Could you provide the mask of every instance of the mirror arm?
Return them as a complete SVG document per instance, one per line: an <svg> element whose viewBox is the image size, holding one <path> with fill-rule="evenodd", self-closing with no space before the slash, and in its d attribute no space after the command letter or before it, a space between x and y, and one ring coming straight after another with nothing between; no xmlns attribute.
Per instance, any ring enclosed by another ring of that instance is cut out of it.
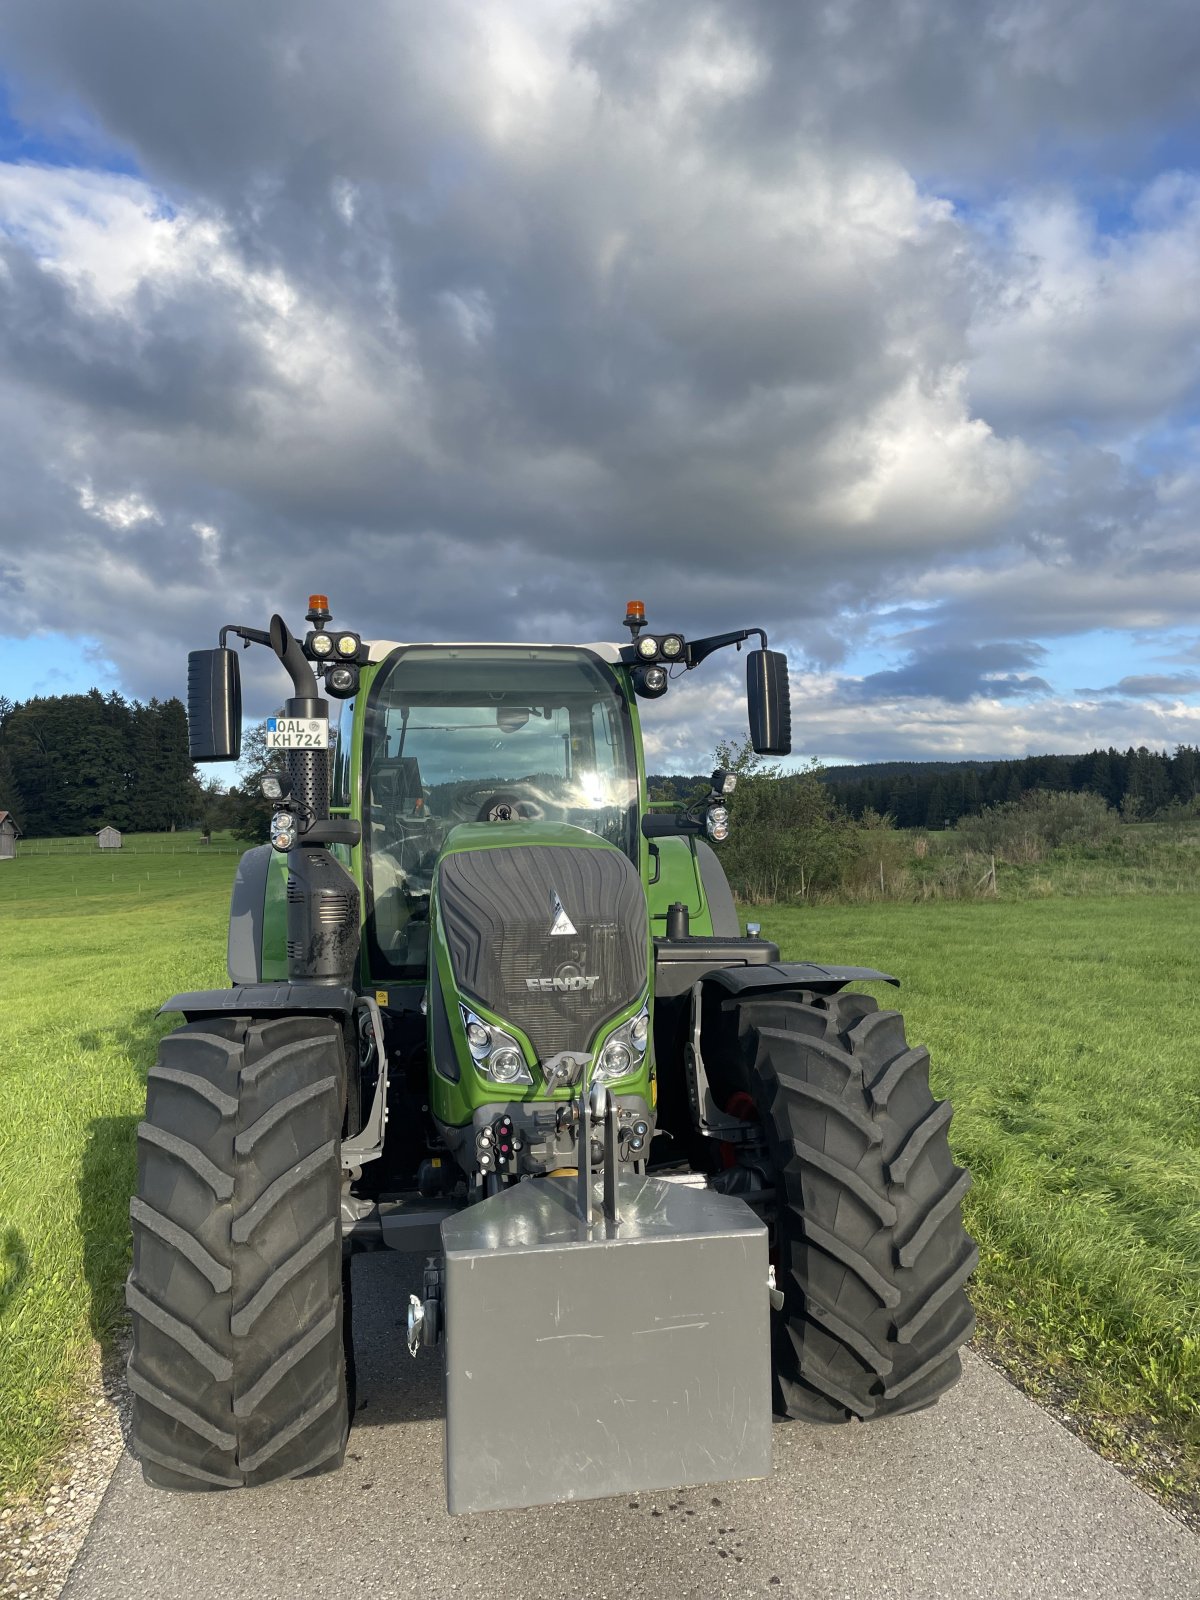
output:
<svg viewBox="0 0 1200 1600"><path fill-rule="evenodd" d="M270 646L271 642L269 633L263 630L254 629L238 625L227 625L221 628L219 636L219 644L221 648L227 648L227 636L232 633L244 641L244 647L248 648L251 643L257 643Z"/></svg>
<svg viewBox="0 0 1200 1600"><path fill-rule="evenodd" d="M767 635L761 628L750 628L707 637L687 642L685 659L688 669L694 668L710 655L716 651L734 644L739 645L755 635L759 638L763 649L768 648Z"/></svg>

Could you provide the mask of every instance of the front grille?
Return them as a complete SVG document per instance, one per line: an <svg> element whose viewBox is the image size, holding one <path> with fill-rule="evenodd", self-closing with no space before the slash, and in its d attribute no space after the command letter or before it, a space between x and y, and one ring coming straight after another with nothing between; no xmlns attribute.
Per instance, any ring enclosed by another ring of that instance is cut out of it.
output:
<svg viewBox="0 0 1200 1600"><path fill-rule="evenodd" d="M526 1032L542 1061L563 1050L586 1050L601 1027L643 994L647 984L648 923L644 891L634 865L617 849L570 846L518 846L457 853L443 859L439 868L439 904L455 979L460 991ZM556 895L576 933L551 935ZM596 978L590 987L542 988L542 980L571 980Z"/></svg>

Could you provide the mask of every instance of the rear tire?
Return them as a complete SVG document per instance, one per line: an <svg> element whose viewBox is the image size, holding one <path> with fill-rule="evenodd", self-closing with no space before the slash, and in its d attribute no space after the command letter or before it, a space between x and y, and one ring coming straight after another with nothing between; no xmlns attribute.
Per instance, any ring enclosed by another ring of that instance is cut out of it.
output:
<svg viewBox="0 0 1200 1600"><path fill-rule="evenodd" d="M348 1429L346 1364L343 1347L343 1270L340 1213L341 1173L339 1150L346 1070L341 1027L330 1019L298 1016L257 1019L224 1016L186 1025L161 1041L157 1063L149 1074L146 1119L138 1129L138 1191L132 1203L133 1265L126 1292L134 1329L128 1379L133 1395L132 1446L147 1482L166 1489L195 1490L249 1486L331 1469L341 1465Z"/></svg>
<svg viewBox="0 0 1200 1600"><path fill-rule="evenodd" d="M856 992L823 997L801 991L744 999L732 1011L736 1087L752 1095L764 1128L777 1197L774 1252L784 1307L771 1315L776 1413L809 1421L832 1422L893 1416L930 1406L961 1375L959 1348L974 1332L974 1316L964 1287L980 1256L962 1226L961 1201L970 1184L969 1173L954 1164L947 1138L951 1104L933 1100L928 1083L928 1053L907 1045L901 1015Z"/></svg>

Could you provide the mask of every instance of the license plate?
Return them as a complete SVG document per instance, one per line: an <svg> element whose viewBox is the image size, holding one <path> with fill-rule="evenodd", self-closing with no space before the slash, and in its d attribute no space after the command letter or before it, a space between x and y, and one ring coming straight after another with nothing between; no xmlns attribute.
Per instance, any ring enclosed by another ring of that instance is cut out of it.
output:
<svg viewBox="0 0 1200 1600"><path fill-rule="evenodd" d="M330 741L328 720L323 718L301 718L271 717L266 720L266 744L268 749L282 749L297 750L329 748Z"/></svg>

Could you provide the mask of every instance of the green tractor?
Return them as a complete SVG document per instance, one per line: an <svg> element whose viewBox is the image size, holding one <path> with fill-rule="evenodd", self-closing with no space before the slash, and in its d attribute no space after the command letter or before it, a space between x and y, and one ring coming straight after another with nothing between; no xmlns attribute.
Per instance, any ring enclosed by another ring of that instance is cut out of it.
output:
<svg viewBox="0 0 1200 1600"><path fill-rule="evenodd" d="M183 1015L150 1073L132 1210L133 1448L151 1485L180 1490L243 1487L339 1467L355 1406L349 1264L364 1249L406 1252L408 1348L441 1345L445 1365L447 1500L456 1513L768 1475L772 1418L833 1423L893 1416L930 1406L955 1380L974 1321L964 1288L979 1256L962 1229L960 1202L970 1182L946 1142L951 1107L930 1097L926 1051L908 1046L900 1015L847 985L894 979L873 970L781 961L778 948L740 921L714 846L727 836L734 774L719 770L697 802L665 812L648 804L638 709L723 647L746 648L751 744L770 755L790 751L787 663L757 628L693 639L649 630L640 602L627 612L628 642L578 645L372 643L332 625L327 600L312 596L302 640L276 615L267 630L225 626L218 647L189 656L189 720L195 760L237 759L241 738L238 640L273 650L293 690L266 735L280 762L262 787L273 806L269 843L242 856L231 900L228 989L175 995L163 1009Z"/></svg>

